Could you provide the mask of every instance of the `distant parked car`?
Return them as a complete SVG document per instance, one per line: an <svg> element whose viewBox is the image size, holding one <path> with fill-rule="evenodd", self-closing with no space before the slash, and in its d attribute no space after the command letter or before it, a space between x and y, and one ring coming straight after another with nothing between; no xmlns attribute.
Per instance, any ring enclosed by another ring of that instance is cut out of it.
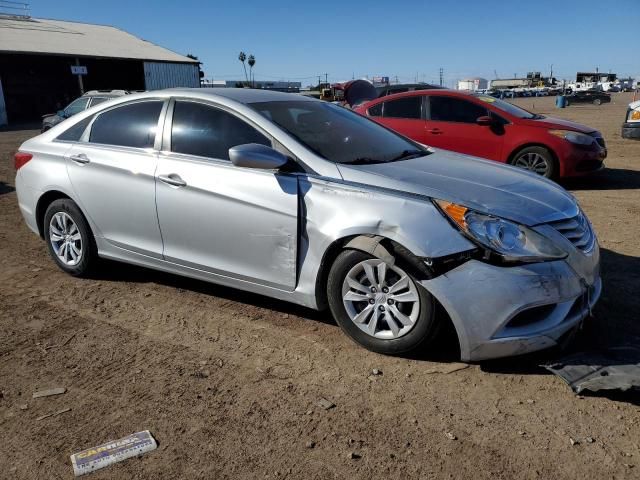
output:
<svg viewBox="0 0 640 480"><path fill-rule="evenodd" d="M486 95L477 95L451 90L427 90L399 94L374 100L355 107L356 111L422 144L510 164L550 178L582 175L603 168L603 161L607 153L604 139L601 133L590 127L565 120L534 114L505 101Z"/></svg>
<svg viewBox="0 0 640 480"><path fill-rule="evenodd" d="M584 91L577 91L566 97L566 105L568 106L572 104L581 103L590 103L594 105L600 105L603 103L611 103L611 96L607 93L601 91L595 90L586 90Z"/></svg>
<svg viewBox="0 0 640 480"><path fill-rule="evenodd" d="M86 93L72 102L63 109L54 114L47 114L42 117L42 127L41 131L44 132L66 119L93 106L97 105L105 101L128 94L130 92L123 90L93 90Z"/></svg>
<svg viewBox="0 0 640 480"><path fill-rule="evenodd" d="M622 128L622 138L640 140L640 100L634 102L630 104L625 117L625 121Z"/></svg>

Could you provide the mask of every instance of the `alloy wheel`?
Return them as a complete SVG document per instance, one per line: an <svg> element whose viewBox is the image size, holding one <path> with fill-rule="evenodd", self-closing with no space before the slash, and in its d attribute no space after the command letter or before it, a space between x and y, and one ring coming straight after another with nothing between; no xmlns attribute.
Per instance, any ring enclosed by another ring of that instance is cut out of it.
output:
<svg viewBox="0 0 640 480"><path fill-rule="evenodd" d="M51 218L49 226L49 238L55 254L60 262L68 266L75 266L81 261L83 252L83 242L81 234L75 222L71 216L65 212L57 212Z"/></svg>
<svg viewBox="0 0 640 480"><path fill-rule="evenodd" d="M379 259L369 259L360 262L351 268L345 277L342 288L343 304L350 319L360 330L373 337L381 339L396 339L408 333L414 326L419 316L420 310L420 297L415 284L408 274L396 266L391 266Z"/></svg>
<svg viewBox="0 0 640 480"><path fill-rule="evenodd" d="M533 152L528 152L519 156L512 164L516 167L531 171L540 175L546 176L549 172L550 166L547 159L539 153Z"/></svg>

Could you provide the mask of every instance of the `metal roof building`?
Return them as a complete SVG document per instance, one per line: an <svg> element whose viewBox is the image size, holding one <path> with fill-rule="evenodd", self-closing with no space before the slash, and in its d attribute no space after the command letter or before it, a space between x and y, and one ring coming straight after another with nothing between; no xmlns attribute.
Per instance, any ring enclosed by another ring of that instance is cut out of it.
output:
<svg viewBox="0 0 640 480"><path fill-rule="evenodd" d="M39 119L42 114L55 112L86 91L95 89L148 90L173 87L200 87L199 62L137 37L115 27L67 21L33 18L27 15L3 14L0 10L0 124L28 122Z"/></svg>

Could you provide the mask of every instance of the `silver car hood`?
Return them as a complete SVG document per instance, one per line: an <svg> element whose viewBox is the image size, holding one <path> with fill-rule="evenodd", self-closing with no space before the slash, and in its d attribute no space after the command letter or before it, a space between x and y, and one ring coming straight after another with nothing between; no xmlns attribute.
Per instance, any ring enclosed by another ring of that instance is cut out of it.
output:
<svg viewBox="0 0 640 480"><path fill-rule="evenodd" d="M497 216L530 226L547 222L575 217L578 213L578 206L572 195L555 183L537 175L506 165L448 151L432 149L433 153L424 157L388 163L361 165L338 164L339 168L344 180L455 202L481 212Z"/></svg>

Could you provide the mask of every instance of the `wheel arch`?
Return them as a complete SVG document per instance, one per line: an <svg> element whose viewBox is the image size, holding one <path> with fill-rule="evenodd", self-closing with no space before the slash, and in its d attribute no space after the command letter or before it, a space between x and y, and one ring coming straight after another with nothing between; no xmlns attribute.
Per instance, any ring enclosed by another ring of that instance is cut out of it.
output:
<svg viewBox="0 0 640 480"><path fill-rule="evenodd" d="M36 222L39 234L41 238L44 238L44 217L47 209L52 202L61 199L68 199L74 202L81 213L88 222L90 230L92 227L87 216L80 206L77 201L68 194L61 190L57 189L51 189L42 194L38 199L35 211Z"/></svg>
<svg viewBox="0 0 640 480"><path fill-rule="evenodd" d="M322 310L328 308L327 287L329 272L337 256L346 249L359 250L393 264L397 263L401 264L403 269L407 270L420 280L427 280L433 278L434 274L423 260L396 241L384 236L373 234L354 234L337 239L326 249L319 267L316 282L316 295L317 309ZM444 306L436 296L431 294L438 312L441 316L441 321L445 327L453 330L457 344L455 348L460 352L460 337L463 333L459 329Z"/></svg>

